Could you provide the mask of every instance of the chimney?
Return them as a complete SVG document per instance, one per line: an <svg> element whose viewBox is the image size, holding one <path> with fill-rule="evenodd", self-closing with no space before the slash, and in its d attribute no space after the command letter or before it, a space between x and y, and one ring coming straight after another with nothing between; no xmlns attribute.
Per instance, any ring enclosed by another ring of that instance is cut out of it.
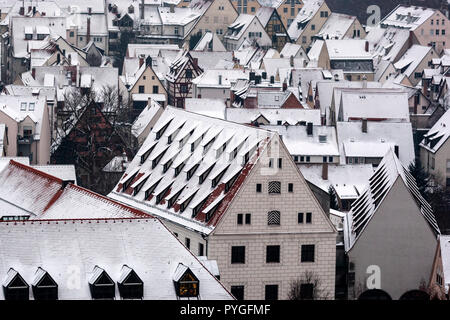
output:
<svg viewBox="0 0 450 320"><path fill-rule="evenodd" d="M283 87L283 91L284 93L287 89L287 84L286 79L283 83L282 89Z"/></svg>
<svg viewBox="0 0 450 320"><path fill-rule="evenodd" d="M334 81L339 81L339 76L336 72L336 74L334 74Z"/></svg>
<svg viewBox="0 0 450 320"><path fill-rule="evenodd" d="M328 162L327 164L326 162L322 164L322 179L324 180L328 180Z"/></svg>
<svg viewBox="0 0 450 320"><path fill-rule="evenodd" d="M92 13L92 7L88 7L88 15L91 15Z"/></svg>
<svg viewBox="0 0 450 320"><path fill-rule="evenodd" d="M362 119L362 131L363 133L367 133L367 119Z"/></svg>
<svg viewBox="0 0 450 320"><path fill-rule="evenodd" d="M275 78L276 77L272 76L270 78L270 83L273 84L274 84Z"/></svg>
<svg viewBox="0 0 450 320"><path fill-rule="evenodd" d="M362 80L363 84L362 82L362 88L367 88L367 79L366 75L363 75Z"/></svg>
<svg viewBox="0 0 450 320"><path fill-rule="evenodd" d="M35 79L36 73L36 68L32 68L32 75L33 79Z"/></svg>
<svg viewBox="0 0 450 320"><path fill-rule="evenodd" d="M90 41L91 21L91 19L89 15L87 18L87 31L86 40L88 44Z"/></svg>
<svg viewBox="0 0 450 320"><path fill-rule="evenodd" d="M170 4L170 13L174 13L175 10L174 9L175 5L174 7L174 4Z"/></svg>
<svg viewBox="0 0 450 320"><path fill-rule="evenodd" d="M198 58L193 58L193 64L196 69L198 66Z"/></svg>
<svg viewBox="0 0 450 320"><path fill-rule="evenodd" d="M68 63L70 67L72 65L72 61L70 60L72 60L71 55L69 52L67 59L68 59Z"/></svg>
<svg viewBox="0 0 450 320"><path fill-rule="evenodd" d="M25 10L24 6L21 6L19 10L19 15L23 16L25 13L24 8Z"/></svg>
<svg viewBox="0 0 450 320"><path fill-rule="evenodd" d="M267 79L267 72L262 72L262 79Z"/></svg>
<svg viewBox="0 0 450 320"><path fill-rule="evenodd" d="M312 136L313 134L313 124L312 122L308 122L307 125L307 134L308 136Z"/></svg>
<svg viewBox="0 0 450 320"><path fill-rule="evenodd" d="M32 9L33 11L33 17L36 13L36 8L34 5Z"/></svg>
<svg viewBox="0 0 450 320"><path fill-rule="evenodd" d="M365 51L368 52L369 52L369 43L366 39L365 44Z"/></svg>
<svg viewBox="0 0 450 320"><path fill-rule="evenodd" d="M142 54L140 55L139 56L139 68L141 68L144 63L145 56Z"/></svg>
<svg viewBox="0 0 450 320"><path fill-rule="evenodd" d="M144 12L145 6L145 0L141 0L141 9L140 7L141 13L141 20L144 20L145 16Z"/></svg>
<svg viewBox="0 0 450 320"><path fill-rule="evenodd" d="M218 84L221 85L222 85L222 75L219 74L218 77Z"/></svg>
<svg viewBox="0 0 450 320"><path fill-rule="evenodd" d="M291 55L289 59L290 59L290 65L293 69L294 65L294 57Z"/></svg>

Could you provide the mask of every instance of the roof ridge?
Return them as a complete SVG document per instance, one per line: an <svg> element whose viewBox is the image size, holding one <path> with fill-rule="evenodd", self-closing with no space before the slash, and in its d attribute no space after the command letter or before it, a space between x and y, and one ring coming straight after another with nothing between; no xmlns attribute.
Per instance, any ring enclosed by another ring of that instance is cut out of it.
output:
<svg viewBox="0 0 450 320"><path fill-rule="evenodd" d="M40 176L47 179L51 180L62 185L63 181L63 180L59 178L44 172L36 169L30 166L25 165L20 163L16 161L11 159L9 164L25 171L27 171Z"/></svg>

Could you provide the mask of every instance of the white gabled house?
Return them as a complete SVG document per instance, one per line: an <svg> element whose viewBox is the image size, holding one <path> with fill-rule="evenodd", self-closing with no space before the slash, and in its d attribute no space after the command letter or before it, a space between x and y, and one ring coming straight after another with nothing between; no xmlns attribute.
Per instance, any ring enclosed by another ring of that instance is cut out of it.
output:
<svg viewBox="0 0 450 320"><path fill-rule="evenodd" d="M157 122L136 156L129 165L124 175L109 197L160 217L168 227L195 253L217 261L220 271L221 280L236 297L241 299L287 299L291 283L296 279L304 280L306 272L313 272L321 280L320 296L314 298L334 298L336 230L312 193L279 136L273 132L167 107ZM311 283L304 283L302 294L306 297L312 296Z"/></svg>

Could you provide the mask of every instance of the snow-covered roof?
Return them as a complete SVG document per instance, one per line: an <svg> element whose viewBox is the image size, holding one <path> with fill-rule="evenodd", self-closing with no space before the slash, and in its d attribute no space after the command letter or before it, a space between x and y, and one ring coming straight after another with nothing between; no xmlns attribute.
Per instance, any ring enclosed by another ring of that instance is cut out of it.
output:
<svg viewBox="0 0 450 320"><path fill-rule="evenodd" d="M350 212L346 216L344 220L344 235L345 249L347 252L351 249L370 222L371 219L398 178L402 179L406 187L409 191L414 199L424 218L436 234L440 232L431 207L421 195L414 178L402 164L396 156L393 149L389 149L382 160L377 169L368 181L368 186L357 200L352 203ZM384 213L395 214L395 210Z"/></svg>
<svg viewBox="0 0 450 320"><path fill-rule="evenodd" d="M115 199L146 211L158 216L202 233L209 234L222 216L243 181L232 184L232 177L226 176L231 172L237 172L236 175L240 175L251 170L274 133L253 127L238 124L189 112L168 106L155 125L136 156L129 165L125 174L109 196ZM209 212L204 209L221 196L224 196L215 209ZM230 188L224 188L228 182Z"/></svg>
<svg viewBox="0 0 450 320"><path fill-rule="evenodd" d="M194 48L193 51L206 51L210 50L214 52L226 52L226 49L216 33L215 33L208 31L209 32L205 32ZM192 50L191 53L192 55Z"/></svg>
<svg viewBox="0 0 450 320"><path fill-rule="evenodd" d="M77 184L77 181L75 167L74 165L65 165L54 164L50 165L33 165L32 167L35 169L43 172L58 178L65 181L73 181L74 184Z"/></svg>
<svg viewBox="0 0 450 320"><path fill-rule="evenodd" d="M275 9L276 8L270 7L261 6L256 12L256 16L264 27L267 25Z"/></svg>
<svg viewBox="0 0 450 320"><path fill-rule="evenodd" d="M233 60L232 56L232 52L226 51L190 51L191 56L198 59L198 64L201 68L205 70L214 69L219 61L223 60L232 62Z"/></svg>
<svg viewBox="0 0 450 320"><path fill-rule="evenodd" d="M185 8L175 7L172 13L170 7L159 7L158 9L163 25L177 25L184 26L198 19L202 15L199 11L189 8Z"/></svg>
<svg viewBox="0 0 450 320"><path fill-rule="evenodd" d="M185 110L191 112L200 114L212 117L221 119L225 119L226 113L226 105L225 101L221 99L191 98L185 98Z"/></svg>
<svg viewBox="0 0 450 320"><path fill-rule="evenodd" d="M54 101L56 98L56 90L54 87L42 86L28 86L16 85L12 84L4 87L4 90L6 94L16 96L30 96L35 95L36 91L37 92L39 96L45 96L47 100L47 101L52 100Z"/></svg>
<svg viewBox="0 0 450 320"><path fill-rule="evenodd" d="M435 9L415 6L410 6L398 5L395 9L386 16L380 23L382 25L389 26L393 26L399 28L403 28L407 29L414 30L423 24L427 19L433 15L436 11Z"/></svg>
<svg viewBox="0 0 450 320"><path fill-rule="evenodd" d="M433 50L432 47L413 44L395 64L394 62L394 67L398 70L403 70L402 73L409 77L412 75L412 74L431 50Z"/></svg>
<svg viewBox="0 0 450 320"><path fill-rule="evenodd" d="M326 45L330 60L372 60L372 54L366 50L366 40L356 39L343 39L339 40L325 40L325 45Z"/></svg>
<svg viewBox="0 0 450 320"><path fill-rule="evenodd" d="M438 151L445 142L449 139L450 135L450 108L439 119L428 132L424 135L424 139L421 141L420 146L434 153Z"/></svg>
<svg viewBox="0 0 450 320"><path fill-rule="evenodd" d="M18 123L22 122L25 118L29 117L35 124L35 129L33 132L35 140L40 140L41 131L45 108L46 102L46 98L38 96L22 96L0 95L0 112L3 112Z"/></svg>
<svg viewBox="0 0 450 320"><path fill-rule="evenodd" d="M346 164L342 165L338 164L332 164L328 163L328 179L326 180L322 179L323 164L313 164L309 165L305 164L298 164L299 169L307 180L322 189L323 191L328 192L331 184L340 199L355 199L359 197L368 184L368 180L374 172L373 166L370 164Z"/></svg>
<svg viewBox="0 0 450 320"><path fill-rule="evenodd" d="M191 81L199 88L205 88L209 87L214 88L230 88L232 83L239 79L249 79L249 72L241 69L222 70L216 69L209 69L202 74L196 78Z"/></svg>
<svg viewBox="0 0 450 320"><path fill-rule="evenodd" d="M286 43L280 53L280 57L291 57L289 56L298 57L304 58L308 60L309 60L308 56L305 52L301 46L295 43L286 42Z"/></svg>
<svg viewBox="0 0 450 320"><path fill-rule="evenodd" d="M131 130L132 134L136 137L139 137L141 134L145 129L150 122L161 109L162 108L157 102L152 99L150 103L143 109L139 115L135 120L133 123Z"/></svg>
<svg viewBox="0 0 450 320"><path fill-rule="evenodd" d="M294 68L302 68L306 66L307 59L301 58L292 58L293 65L291 65L291 58L287 57L285 58L263 58L263 64L269 78L272 76L277 77L277 73L281 78L281 69L288 69L290 70Z"/></svg>
<svg viewBox="0 0 450 320"><path fill-rule="evenodd" d="M406 167L413 161L415 156L412 129L411 123L405 123L379 122L367 121L367 133L362 132L362 122L338 122L336 127L339 144L339 148L341 157L341 164L345 164L345 158L348 149L352 157L369 157L374 156L378 158L382 158L384 154L392 146L398 145L399 149L399 159Z"/></svg>
<svg viewBox="0 0 450 320"><path fill-rule="evenodd" d="M225 38L227 38L233 40L237 40L241 38L244 34L247 29L254 20L255 19L259 22L255 15L247 14L240 14L234 21L233 23L228 26L228 30L225 36Z"/></svg>
<svg viewBox="0 0 450 320"><path fill-rule="evenodd" d="M316 109L282 108L265 108L261 109L253 108L226 108L226 120L241 123L249 124L257 120L261 117L266 119L272 125L277 125L280 121L283 125L286 121L293 126L302 121L311 122L315 125L320 125L321 122L320 117L320 110Z"/></svg>
<svg viewBox="0 0 450 320"><path fill-rule="evenodd" d="M291 155L328 156L339 156L338 144L336 137L336 127L328 126L313 125L313 131L311 137L307 133L307 125L288 125L290 126L278 125L275 126L271 125L261 127L278 132Z"/></svg>
<svg viewBox="0 0 450 320"><path fill-rule="evenodd" d="M402 49L406 44L409 39L409 30L396 28L394 27L382 28L379 26L375 28L372 28L370 32L366 36L365 40L369 41L370 47L370 52L376 57L380 57L384 60L396 62L399 54Z"/></svg>
<svg viewBox="0 0 450 320"><path fill-rule="evenodd" d="M398 88L349 88L340 90L341 92L340 101L335 103L339 104L339 109L335 111L339 121L348 121L364 119L397 122L409 122L409 114L408 95L406 91Z"/></svg>
<svg viewBox="0 0 450 320"><path fill-rule="evenodd" d="M288 29L288 34L292 40L297 41L301 33L304 29L306 25L313 17L317 12L324 2L324 0L308 0L303 2L303 6L291 24Z"/></svg>
<svg viewBox="0 0 450 320"><path fill-rule="evenodd" d="M322 37L324 39L343 39L345 35L357 18L355 16L351 16L346 14L332 12L320 30L317 34L318 37Z"/></svg>
<svg viewBox="0 0 450 320"><path fill-rule="evenodd" d="M0 222L0 237L2 245L6 246L11 250L1 250L0 255L0 273L1 277L14 278L8 271L12 267L29 285L34 281L39 267L46 271L58 285L58 298L62 300L91 300L89 281L104 270L113 281L117 282L123 279L124 265L132 269L144 283L143 299L162 300L177 300L173 279L179 264L186 265L199 281L199 299L206 300L233 300L232 296L214 276L159 220L151 217L140 219L112 219L90 220L29 221L18 223ZM79 269L79 285L73 286L73 273L66 270ZM116 299L120 299L119 291L116 287L115 293ZM4 299L3 289L0 293L0 299ZM32 289L29 297L33 298Z"/></svg>

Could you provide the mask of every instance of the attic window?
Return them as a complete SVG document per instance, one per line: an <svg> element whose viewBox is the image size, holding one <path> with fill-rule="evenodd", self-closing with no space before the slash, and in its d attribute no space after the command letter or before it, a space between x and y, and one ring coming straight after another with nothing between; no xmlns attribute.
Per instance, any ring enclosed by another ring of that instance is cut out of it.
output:
<svg viewBox="0 0 450 320"><path fill-rule="evenodd" d="M140 163L143 164L151 153L155 147L157 143L155 143L152 145L145 151L144 152L141 156Z"/></svg>
<svg viewBox="0 0 450 320"><path fill-rule="evenodd" d="M150 186L145 192L145 199L148 199L151 193L155 190L159 183L162 179L163 177L160 178L160 179L153 183L154 184Z"/></svg>
<svg viewBox="0 0 450 320"><path fill-rule="evenodd" d="M125 192L126 190L130 185L136 176L138 174L139 170L136 170L136 171L127 177L123 183L122 187L122 191Z"/></svg>
<svg viewBox="0 0 450 320"><path fill-rule="evenodd" d="M151 174L147 173L146 176L141 177L139 180L141 180L133 189L133 194L134 196L137 195L145 183L148 179L150 175Z"/></svg>
<svg viewBox="0 0 450 320"><path fill-rule="evenodd" d="M190 269L182 264L179 264L177 268L173 279L176 292L177 296L181 298L198 297L199 293L199 281L197 277L193 273Z"/></svg>
<svg viewBox="0 0 450 320"><path fill-rule="evenodd" d="M175 177L177 177L185 165L185 162L183 162L179 164L175 169Z"/></svg>
<svg viewBox="0 0 450 320"><path fill-rule="evenodd" d="M212 186L213 188L216 187L219 182L229 167L231 165L229 165L227 166L214 177L212 181Z"/></svg>
<svg viewBox="0 0 450 320"><path fill-rule="evenodd" d="M327 140L327 136L325 135L319 135L319 142L321 143L325 143Z"/></svg>
<svg viewBox="0 0 450 320"><path fill-rule="evenodd" d="M168 127L172 120L172 119L166 123L163 127L156 132L156 139L158 140L160 139L164 132Z"/></svg>
<svg viewBox="0 0 450 320"><path fill-rule="evenodd" d="M11 268L7 274L7 278L3 285L3 289L5 300L29 300L29 286L21 276L18 272Z"/></svg>
<svg viewBox="0 0 450 320"><path fill-rule="evenodd" d="M187 180L191 180L190 179L193 175L198 167L199 167L200 163L198 163L187 172Z"/></svg>
<svg viewBox="0 0 450 320"><path fill-rule="evenodd" d="M132 268L130 268L126 265L122 266L122 271L120 279L118 282L118 287L120 295L122 299L143 299L143 289L144 283Z"/></svg>
<svg viewBox="0 0 450 320"><path fill-rule="evenodd" d="M180 210L181 212L185 211L185 210L196 194L198 190L196 191L191 195L183 202L182 202L180 206Z"/></svg>
<svg viewBox="0 0 450 320"><path fill-rule="evenodd" d="M175 202L179 197L183 190L184 190L185 186L183 186L180 190L171 196L167 201L167 208L171 208Z"/></svg>
<svg viewBox="0 0 450 320"><path fill-rule="evenodd" d="M36 276L32 286L33 295L35 300L58 300L58 286L57 284L47 271L44 270L39 267L36 273Z"/></svg>
<svg viewBox="0 0 450 320"><path fill-rule="evenodd" d="M199 180L199 184L202 184L206 179L209 174L214 167L215 165L215 163L213 163L209 168L200 175Z"/></svg>
<svg viewBox="0 0 450 320"><path fill-rule="evenodd" d="M99 267L95 266L92 277L89 281L89 285L92 299L111 299L111 300L115 298L115 283L107 273L106 271Z"/></svg>
<svg viewBox="0 0 450 320"><path fill-rule="evenodd" d="M172 181L171 183L158 194L157 193L156 200L156 204L159 204L163 199L165 195L172 185L173 183Z"/></svg>
<svg viewBox="0 0 450 320"><path fill-rule="evenodd" d="M162 151L160 153L157 157L152 160L152 169L154 169L158 164L161 159L164 155L168 148L168 147L166 148Z"/></svg>
<svg viewBox="0 0 450 320"><path fill-rule="evenodd" d="M167 171L170 167L173 162L173 160L174 158L170 159L163 165L163 173L167 172Z"/></svg>

